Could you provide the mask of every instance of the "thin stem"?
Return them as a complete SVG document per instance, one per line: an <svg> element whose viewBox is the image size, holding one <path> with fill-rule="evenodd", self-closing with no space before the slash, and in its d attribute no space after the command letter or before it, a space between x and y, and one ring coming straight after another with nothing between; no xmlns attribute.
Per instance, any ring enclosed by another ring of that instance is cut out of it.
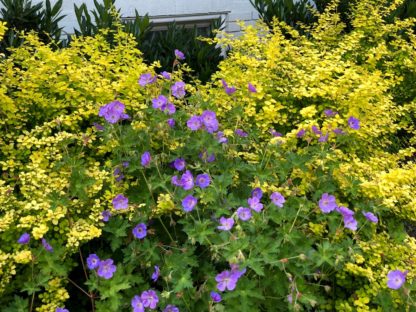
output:
<svg viewBox="0 0 416 312"><path fill-rule="evenodd" d="M298 210L295 218L293 222L289 231L289 235L293 229L294 226L296 221L297 221L297 219L301 210L303 206L304 205L300 205L299 209Z"/></svg>
<svg viewBox="0 0 416 312"><path fill-rule="evenodd" d="M158 217L158 220L161 222L162 226L168 235L172 242L176 241L172 238L172 237L170 233L166 227L164 223L160 217Z"/></svg>
<svg viewBox="0 0 416 312"><path fill-rule="evenodd" d="M87 292L73 281L69 278L67 278L69 282L70 282L81 291L87 296L90 298L92 297L91 294L90 294Z"/></svg>
<svg viewBox="0 0 416 312"><path fill-rule="evenodd" d="M81 248L79 248L79 251L81 262L83 269L86 280L88 281L88 276L85 265L83 258L83 254L82 253ZM95 306L94 297L92 293L90 291L89 295L88 295L91 301L92 312L95 312ZM69 278L68 279L69 281Z"/></svg>

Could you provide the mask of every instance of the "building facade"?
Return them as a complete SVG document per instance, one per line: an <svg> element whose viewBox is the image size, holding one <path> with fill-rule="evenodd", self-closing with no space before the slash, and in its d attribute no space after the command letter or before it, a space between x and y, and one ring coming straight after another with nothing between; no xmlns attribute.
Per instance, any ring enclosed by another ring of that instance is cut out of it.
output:
<svg viewBox="0 0 416 312"><path fill-rule="evenodd" d="M221 18L224 23L225 30L230 33L239 34L240 28L236 22L239 20L252 25L259 16L248 0L116 0L116 7L120 9L122 18L134 17L136 9L142 16L148 13L155 27L166 25L166 23L175 21L182 24L197 25L202 27L214 19ZM63 0L62 13L67 16L61 23L66 33L70 34L74 32L74 27L78 27L74 11L74 4L80 5L84 2L91 10L94 6L93 0ZM50 1L54 4L55 0Z"/></svg>

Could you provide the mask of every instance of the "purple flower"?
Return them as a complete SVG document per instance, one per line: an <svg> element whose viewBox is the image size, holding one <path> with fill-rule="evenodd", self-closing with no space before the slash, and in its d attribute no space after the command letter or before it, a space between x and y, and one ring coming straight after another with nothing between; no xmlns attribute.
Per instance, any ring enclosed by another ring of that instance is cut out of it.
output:
<svg viewBox="0 0 416 312"><path fill-rule="evenodd" d="M129 117L128 115L124 113L125 107L125 105L118 101L113 101L101 107L100 107L98 116L105 118L108 123L114 124L123 119L128 119Z"/></svg>
<svg viewBox="0 0 416 312"><path fill-rule="evenodd" d="M55 311L56 312L69 312L69 310L65 308L63 308L57 307Z"/></svg>
<svg viewBox="0 0 416 312"><path fill-rule="evenodd" d="M390 271L387 275L387 286L391 289L397 290L398 289L404 284L406 280L406 276L408 272L409 271L405 271L403 272L399 270L392 270L394 271Z"/></svg>
<svg viewBox="0 0 416 312"><path fill-rule="evenodd" d="M297 135L296 133L297 138L302 138L304 135L306 131L305 129L300 129L297 133Z"/></svg>
<svg viewBox="0 0 416 312"><path fill-rule="evenodd" d="M158 109L162 110L162 107L165 107L167 105L168 101L168 100L164 95L160 95L156 98L153 98L152 101L152 106L154 109Z"/></svg>
<svg viewBox="0 0 416 312"><path fill-rule="evenodd" d="M337 206L335 196L331 195L327 194L329 193L324 193L319 201L319 206L320 208L323 213L328 213L334 210Z"/></svg>
<svg viewBox="0 0 416 312"><path fill-rule="evenodd" d="M207 110L203 112L200 118L206 129L208 133L212 133L218 130L219 125L215 112Z"/></svg>
<svg viewBox="0 0 416 312"><path fill-rule="evenodd" d="M179 60L184 60L185 58L185 57L184 53L177 49L174 50L175 57Z"/></svg>
<svg viewBox="0 0 416 312"><path fill-rule="evenodd" d="M318 140L318 142L322 142L323 143L328 141L329 133L325 134L327 135L321 135Z"/></svg>
<svg viewBox="0 0 416 312"><path fill-rule="evenodd" d="M175 120L173 119L169 119L168 118L167 123L171 129L172 128L175 126Z"/></svg>
<svg viewBox="0 0 416 312"><path fill-rule="evenodd" d="M181 181L178 177L178 175L177 177L176 175L172 177L171 182L173 185L177 186L182 187Z"/></svg>
<svg viewBox="0 0 416 312"><path fill-rule="evenodd" d="M343 219L344 223L344 227L349 229L356 232L358 224L356 220L353 216L345 216L345 214Z"/></svg>
<svg viewBox="0 0 416 312"><path fill-rule="evenodd" d="M193 131L195 131L201 128L202 124L202 122L200 116L194 115L187 121L187 127Z"/></svg>
<svg viewBox="0 0 416 312"><path fill-rule="evenodd" d="M184 174L182 176L180 182L180 187L181 185L184 190L189 190L193 188L194 186L194 180L192 174L189 170L186 170Z"/></svg>
<svg viewBox="0 0 416 312"><path fill-rule="evenodd" d="M171 89L173 96L179 99L184 97L186 93L185 88L185 83L181 81L177 82L176 81L172 87L171 85Z"/></svg>
<svg viewBox="0 0 416 312"><path fill-rule="evenodd" d="M252 216L250 208L240 207L237 210L237 215L240 220L244 221L248 221Z"/></svg>
<svg viewBox="0 0 416 312"><path fill-rule="evenodd" d="M194 197L191 195L187 195L182 201L182 206L184 211L187 212L191 212L194 208L196 206L198 199Z"/></svg>
<svg viewBox="0 0 416 312"><path fill-rule="evenodd" d="M225 137L223 132L222 131L218 131L220 132L217 132L216 137L217 135L217 139L219 143L227 143L228 141L229 140Z"/></svg>
<svg viewBox="0 0 416 312"><path fill-rule="evenodd" d="M102 218L103 222L108 222L110 217L111 217L111 212L108 210L104 210L101 215L102 215Z"/></svg>
<svg viewBox="0 0 416 312"><path fill-rule="evenodd" d="M333 117L338 113L330 109L326 109L325 111L324 109L324 114L328 117Z"/></svg>
<svg viewBox="0 0 416 312"><path fill-rule="evenodd" d="M335 210L342 214L344 218L350 217L354 216L355 212L348 208L344 206L339 206L341 207L336 207Z"/></svg>
<svg viewBox="0 0 416 312"><path fill-rule="evenodd" d="M284 197L281 193L277 192L273 192L270 196L270 198L274 205L276 205L278 207L282 208L284 203L286 201Z"/></svg>
<svg viewBox="0 0 416 312"><path fill-rule="evenodd" d="M97 275L105 279L110 279L113 275L116 270L116 266L114 265L113 264L113 260L111 259L108 259L100 261L97 272Z"/></svg>
<svg viewBox="0 0 416 312"><path fill-rule="evenodd" d="M231 230L234 224L234 219L232 217L230 218L221 217L219 221L219 222L221 225L217 227L217 229L227 231Z"/></svg>
<svg viewBox="0 0 416 312"><path fill-rule="evenodd" d="M234 87L229 87L225 80L223 79L221 80L225 91L228 95L232 95L236 90L236 88Z"/></svg>
<svg viewBox="0 0 416 312"><path fill-rule="evenodd" d="M25 233L23 233L20 237L17 242L20 244L25 245L23 244L28 244L30 240L30 233L29 235L26 231Z"/></svg>
<svg viewBox="0 0 416 312"><path fill-rule="evenodd" d="M93 123L93 125L97 131L103 131L104 129L105 128L101 125L97 123Z"/></svg>
<svg viewBox="0 0 416 312"><path fill-rule="evenodd" d="M161 74L163 78L164 78L168 80L172 79L171 78L171 74L169 72L163 71Z"/></svg>
<svg viewBox="0 0 416 312"><path fill-rule="evenodd" d="M210 296L213 302L217 303L222 301L222 298L220 294L216 292L212 291L210 292Z"/></svg>
<svg viewBox="0 0 416 312"><path fill-rule="evenodd" d="M235 132L235 134L241 137L246 137L249 135L241 129L236 129Z"/></svg>
<svg viewBox="0 0 416 312"><path fill-rule="evenodd" d="M179 308L173 305L169 305L171 304L167 305L163 311L164 312L179 312Z"/></svg>
<svg viewBox="0 0 416 312"><path fill-rule="evenodd" d="M256 93L257 91L255 87L255 86L250 83L248 83L248 91L252 93Z"/></svg>
<svg viewBox="0 0 416 312"><path fill-rule="evenodd" d="M360 121L356 118L352 116L350 116L348 120L348 124L351 129L356 130L360 129Z"/></svg>
<svg viewBox="0 0 416 312"><path fill-rule="evenodd" d="M247 202L248 202L250 208L257 212L259 212L263 209L263 205L264 204L260 203L260 199L256 197L251 197L253 198L248 198Z"/></svg>
<svg viewBox="0 0 416 312"><path fill-rule="evenodd" d="M112 201L113 206L115 210L126 209L128 208L128 198L127 198L121 194L119 194L115 196L115 197Z"/></svg>
<svg viewBox="0 0 416 312"><path fill-rule="evenodd" d="M235 289L238 278L230 271L227 270L222 272L215 277L215 279L217 282L217 289L220 291L230 290L231 291Z"/></svg>
<svg viewBox="0 0 416 312"><path fill-rule="evenodd" d="M140 86L144 87L149 84L151 84L155 82L157 78L156 76L152 76L152 74L150 73L146 73L141 75L138 82Z"/></svg>
<svg viewBox="0 0 416 312"><path fill-rule="evenodd" d="M321 135L322 133L317 126L316 127L315 125L311 127L312 131L317 135Z"/></svg>
<svg viewBox="0 0 416 312"><path fill-rule="evenodd" d="M196 185L203 189L209 186L211 181L211 179L209 175L207 174L198 174L195 180Z"/></svg>
<svg viewBox="0 0 416 312"><path fill-rule="evenodd" d="M128 161L124 161L123 163L122 161L122 165L124 168L128 168L129 166L129 162Z"/></svg>
<svg viewBox="0 0 416 312"><path fill-rule="evenodd" d="M146 151L142 154L141 159L141 164L143 167L147 167L149 166L151 161L151 157L150 152Z"/></svg>
<svg viewBox="0 0 416 312"><path fill-rule="evenodd" d="M159 299L155 291L151 290L147 290L149 291L144 291L141 295L141 299L143 303L144 307L147 307L151 309L155 309L159 300Z"/></svg>
<svg viewBox="0 0 416 312"><path fill-rule="evenodd" d="M258 198L260 200L262 198L263 194L262 190L260 189L262 188L254 188L256 189L252 190L251 195L254 198Z"/></svg>
<svg viewBox="0 0 416 312"><path fill-rule="evenodd" d="M100 264L100 258L95 254L90 254L87 259L87 267L91 270L93 270L97 268Z"/></svg>
<svg viewBox="0 0 416 312"><path fill-rule="evenodd" d="M147 235L147 228L146 224L142 223L141 223L137 225L133 228L132 232L135 238L142 239L146 237Z"/></svg>
<svg viewBox="0 0 416 312"><path fill-rule="evenodd" d="M173 163L174 168L179 171L182 171L185 167L186 163L184 159L180 158L177 158Z"/></svg>
<svg viewBox="0 0 416 312"><path fill-rule="evenodd" d="M367 220L371 222L375 223L379 222L378 221L377 215L376 217L372 212L364 212L363 210L363 214Z"/></svg>
<svg viewBox="0 0 416 312"><path fill-rule="evenodd" d="M283 136L282 133L278 132L275 130L271 128L270 131L271 135L274 137L281 137Z"/></svg>
<svg viewBox="0 0 416 312"><path fill-rule="evenodd" d="M135 295L131 301L131 305L133 309L133 312L145 312L145 308L141 299L138 295Z"/></svg>
<svg viewBox="0 0 416 312"><path fill-rule="evenodd" d="M238 279L243 275L245 274L246 270L245 268L241 270L240 269L238 264L234 263L231 263L233 264L230 264L231 269L231 273Z"/></svg>
<svg viewBox="0 0 416 312"><path fill-rule="evenodd" d="M161 109L163 110L161 111L163 111L169 115L171 115L175 113L176 111L176 107L171 103L167 103L165 107Z"/></svg>
<svg viewBox="0 0 416 312"><path fill-rule="evenodd" d="M346 133L341 129L339 128L335 128L333 131L334 133L338 135L342 135Z"/></svg>
<svg viewBox="0 0 416 312"><path fill-rule="evenodd" d="M47 239L42 238L41 243L42 241L42 244L46 251L51 252L53 252L53 248L52 247L46 240Z"/></svg>
<svg viewBox="0 0 416 312"><path fill-rule="evenodd" d="M154 268L154 272L152 274L151 278L153 282L156 282L158 279L160 274L160 270L159 266L155 265Z"/></svg>
<svg viewBox="0 0 416 312"><path fill-rule="evenodd" d="M117 182L119 182L124 178L124 174L122 173L120 168L117 167L117 169L116 167L113 173L114 178L115 177Z"/></svg>

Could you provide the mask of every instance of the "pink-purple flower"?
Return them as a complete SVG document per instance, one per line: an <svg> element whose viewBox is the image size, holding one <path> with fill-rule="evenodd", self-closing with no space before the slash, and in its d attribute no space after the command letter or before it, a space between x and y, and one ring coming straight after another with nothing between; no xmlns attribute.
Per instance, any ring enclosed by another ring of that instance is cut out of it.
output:
<svg viewBox="0 0 416 312"><path fill-rule="evenodd" d="M216 135L217 139L219 143L227 143L228 141L228 139L227 139L222 131L218 131Z"/></svg>
<svg viewBox="0 0 416 312"><path fill-rule="evenodd" d="M217 288L219 291L223 291L227 290L231 291L235 289L237 281L238 281L238 277L230 271L228 270L222 272L215 277L215 279L217 283Z"/></svg>
<svg viewBox="0 0 416 312"><path fill-rule="evenodd" d="M181 171L185 168L186 164L185 160L182 158L178 158L174 160L173 165L173 166L176 170Z"/></svg>
<svg viewBox="0 0 416 312"><path fill-rule="evenodd" d="M251 195L254 198L258 198L259 200L261 199L263 195L263 190L262 192L261 188L256 188L252 190Z"/></svg>
<svg viewBox="0 0 416 312"><path fill-rule="evenodd" d="M248 84L248 91L252 93L256 93L257 91L257 90L253 84L249 83Z"/></svg>
<svg viewBox="0 0 416 312"><path fill-rule="evenodd" d="M211 179L209 175L207 174L198 174L195 180L196 185L203 189L209 186L211 181Z"/></svg>
<svg viewBox="0 0 416 312"><path fill-rule="evenodd" d="M217 303L222 301L222 298L220 294L214 291L211 291L210 294L210 296L213 302Z"/></svg>
<svg viewBox="0 0 416 312"><path fill-rule="evenodd" d="M331 195L327 194L329 193L324 193L319 201L319 206L322 212L325 213L329 213L337 208L337 206L335 196Z"/></svg>
<svg viewBox="0 0 416 312"><path fill-rule="evenodd" d="M187 212L191 212L197 204L198 200L194 196L190 195L187 195L182 201L182 206L184 211Z"/></svg>
<svg viewBox="0 0 416 312"><path fill-rule="evenodd" d="M239 207L237 210L237 215L239 219L243 221L247 221L252 217L251 210L250 208L243 207Z"/></svg>
<svg viewBox="0 0 416 312"><path fill-rule="evenodd" d="M146 224L142 223L140 223L133 228L132 232L134 236L135 237L139 239L144 239L147 235L147 228Z"/></svg>
<svg viewBox="0 0 416 312"><path fill-rule="evenodd" d="M184 60L185 58L185 56L183 52L177 49L174 50L175 57L179 60Z"/></svg>
<svg viewBox="0 0 416 312"><path fill-rule="evenodd" d="M330 109L326 109L325 111L324 109L324 114L328 117L333 117L338 114L337 113L337 112Z"/></svg>
<svg viewBox="0 0 416 312"><path fill-rule="evenodd" d="M284 203L286 201L284 197L281 193L277 192L273 192L270 197L272 203L278 207L282 208Z"/></svg>
<svg viewBox="0 0 416 312"><path fill-rule="evenodd" d="M17 242L20 244L25 245L23 244L28 244L30 240L30 234L26 232L24 233L20 236L20 237Z"/></svg>
<svg viewBox="0 0 416 312"><path fill-rule="evenodd" d="M358 226L358 223L356 219L352 216L344 216L343 219L344 223L344 227L353 231L356 231Z"/></svg>
<svg viewBox="0 0 416 312"><path fill-rule="evenodd" d="M363 214L367 220L373 223L377 223L378 221L377 215L376 217L372 212L364 212L363 210Z"/></svg>
<svg viewBox="0 0 416 312"><path fill-rule="evenodd" d="M179 99L184 97L186 93L185 88L185 83L181 81L177 82L175 82L171 87L171 89L173 96Z"/></svg>
<svg viewBox="0 0 416 312"><path fill-rule="evenodd" d="M306 131L305 129L300 129L297 133L297 135L296 133L297 138L301 138L305 135Z"/></svg>
<svg viewBox="0 0 416 312"><path fill-rule="evenodd" d="M173 305L169 304L170 305L167 305L163 311L164 312L179 312L179 308Z"/></svg>
<svg viewBox="0 0 416 312"><path fill-rule="evenodd" d="M185 190L191 190L194 186L194 181L192 173L188 170L186 170L184 174L182 176L180 180L179 185Z"/></svg>
<svg viewBox="0 0 416 312"><path fill-rule="evenodd" d="M405 271L403 272L399 270L392 270L394 271L389 271L389 273L387 275L387 286L391 289L397 290L398 289L402 287L402 286L406 281L406 276L408 272L409 271Z"/></svg>
<svg viewBox="0 0 416 312"><path fill-rule="evenodd" d="M41 238L43 239L41 241L43 246L45 250L49 252L53 252L53 247L47 242L45 238Z"/></svg>
<svg viewBox="0 0 416 312"><path fill-rule="evenodd" d="M236 129L235 132L236 135L242 137L248 137L248 133L244 131L241 129Z"/></svg>
<svg viewBox="0 0 416 312"><path fill-rule="evenodd" d="M139 77L139 81L138 82L140 86L145 87L146 85L154 83L157 79L157 77L152 75L151 73L146 73L144 74L143 74Z"/></svg>
<svg viewBox="0 0 416 312"><path fill-rule="evenodd" d="M201 120L205 128L208 133L212 133L218 130L219 125L215 112L207 110L201 114Z"/></svg>
<svg viewBox="0 0 416 312"><path fill-rule="evenodd" d="M65 308L57 307L55 311L56 312L69 312L69 310Z"/></svg>
<svg viewBox="0 0 416 312"><path fill-rule="evenodd" d="M101 107L100 107L98 116L99 115L100 117L104 117L106 121L112 124L116 124L119 120L128 119L129 117L128 115L124 113L125 107L125 105L118 101L113 101Z"/></svg>
<svg viewBox="0 0 416 312"><path fill-rule="evenodd" d="M171 128L173 128L174 127L176 122L175 121L175 120L171 118L172 119L168 119L167 122L168 126Z"/></svg>
<svg viewBox="0 0 416 312"><path fill-rule="evenodd" d="M191 116L189 120L187 122L187 126L190 130L195 131L199 130L201 128L202 124L202 122L200 116L194 115L195 116Z"/></svg>
<svg viewBox="0 0 416 312"><path fill-rule="evenodd" d="M228 95L232 95L236 90L236 89L237 88L233 87L228 86L228 85L224 79L222 79L222 83L225 91Z"/></svg>
<svg viewBox="0 0 416 312"><path fill-rule="evenodd" d="M154 272L152 274L151 278L153 282L156 282L158 279L160 274L160 270L159 266L155 265L154 268Z"/></svg>
<svg viewBox="0 0 416 312"><path fill-rule="evenodd" d="M141 299L140 296L136 295L135 295L131 301L131 307L133 308L133 312L145 312L145 308Z"/></svg>
<svg viewBox="0 0 416 312"><path fill-rule="evenodd" d="M107 259L105 260L101 260L98 267L97 274L100 278L101 277L105 279L110 279L116 271L116 267L113 263L113 260L111 259Z"/></svg>
<svg viewBox="0 0 416 312"><path fill-rule="evenodd" d="M109 210L105 210L101 213L102 217L102 221L104 222L108 222L110 217L111 217L111 212Z"/></svg>
<svg viewBox="0 0 416 312"><path fill-rule="evenodd" d="M148 167L150 164L151 160L151 156L149 151L145 151L141 156L141 165L144 167Z"/></svg>
<svg viewBox="0 0 416 312"><path fill-rule="evenodd" d="M159 301L159 299L155 291L151 290L149 290L143 292L140 297L144 307L152 309L155 309Z"/></svg>
<svg viewBox="0 0 416 312"><path fill-rule="evenodd" d="M351 129L355 130L359 130L360 128L360 123L359 119L356 118L352 116L350 116L348 120L348 124Z"/></svg>
<svg viewBox="0 0 416 312"><path fill-rule="evenodd" d="M168 80L172 79L171 78L171 74L169 72L165 71L164 70L161 74L162 77Z"/></svg>
<svg viewBox="0 0 416 312"><path fill-rule="evenodd" d="M113 206L115 210L126 209L128 208L128 198L121 194L119 194L115 196L115 197L112 201Z"/></svg>
<svg viewBox="0 0 416 312"><path fill-rule="evenodd" d="M232 217L230 218L221 217L219 221L219 223L222 225L218 226L217 225L217 229L225 231L227 231L231 230L234 224L234 219Z"/></svg>
<svg viewBox="0 0 416 312"><path fill-rule="evenodd" d="M90 254L87 259L87 267L91 270L93 270L97 268L100 264L100 258L95 254Z"/></svg>
<svg viewBox="0 0 416 312"><path fill-rule="evenodd" d="M257 212L259 212L263 209L263 205L258 197L251 197L250 199L249 197L247 201L250 208Z"/></svg>

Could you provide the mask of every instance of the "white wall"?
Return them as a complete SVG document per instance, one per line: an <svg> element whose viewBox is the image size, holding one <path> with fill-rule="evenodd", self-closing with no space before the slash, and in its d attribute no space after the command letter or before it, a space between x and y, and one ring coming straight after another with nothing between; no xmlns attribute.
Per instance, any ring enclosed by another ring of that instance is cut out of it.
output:
<svg viewBox="0 0 416 312"><path fill-rule="evenodd" d="M116 0L116 5L121 11L123 17L133 16L136 8L141 15L147 13L151 16L170 15L207 13L230 12L226 14L226 30L233 33L241 30L235 22L237 20L242 20L252 24L258 18L258 14L251 5L249 0ZM62 12L67 16L61 23L67 33L73 33L73 28L77 26L76 19L74 13L74 3L78 5L85 2L90 9L94 8L93 0L63 0ZM51 0L54 4L56 0ZM42 0L37 0L36 3Z"/></svg>

